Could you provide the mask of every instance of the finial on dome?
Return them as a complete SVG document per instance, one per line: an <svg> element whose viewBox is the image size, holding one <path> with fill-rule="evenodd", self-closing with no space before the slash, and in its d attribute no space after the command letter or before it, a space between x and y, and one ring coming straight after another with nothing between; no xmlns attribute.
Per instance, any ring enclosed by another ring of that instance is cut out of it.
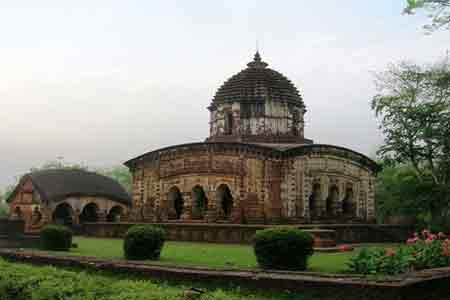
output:
<svg viewBox="0 0 450 300"><path fill-rule="evenodd" d="M264 68L268 66L268 64L262 61L259 51L260 50L257 50L254 56L254 57L253 61L247 64L248 67L253 68Z"/></svg>

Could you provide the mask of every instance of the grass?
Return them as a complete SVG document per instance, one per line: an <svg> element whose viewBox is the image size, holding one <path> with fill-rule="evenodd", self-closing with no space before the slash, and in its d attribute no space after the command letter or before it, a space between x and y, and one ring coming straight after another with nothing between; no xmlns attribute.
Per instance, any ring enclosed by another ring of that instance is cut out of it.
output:
<svg viewBox="0 0 450 300"><path fill-rule="evenodd" d="M256 258L253 252L253 248L249 245L220 244L167 241L164 246L159 264L181 265L188 266L199 266L215 268L257 268ZM118 239L103 239L97 238L75 237L74 241L78 246L78 248L73 248L68 252L51 252L60 255L65 255L88 256L100 258L123 259L122 240ZM329 273L339 273L345 271L347 261L353 254L351 251L344 253L316 253L310 258L309 267L311 271Z"/></svg>

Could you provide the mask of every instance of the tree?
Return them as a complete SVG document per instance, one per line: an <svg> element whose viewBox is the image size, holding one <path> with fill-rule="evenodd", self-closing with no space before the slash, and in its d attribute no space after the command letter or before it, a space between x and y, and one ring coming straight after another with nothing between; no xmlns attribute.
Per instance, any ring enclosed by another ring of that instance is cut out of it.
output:
<svg viewBox="0 0 450 300"><path fill-rule="evenodd" d="M426 208L432 216L434 222L445 222L450 214L450 71L448 58L444 61L430 66L421 66L405 62L389 66L387 71L376 74L376 84L379 93L372 99L372 108L380 119L380 127L385 137L384 143L380 148L378 153L384 161L392 165L409 165L418 183L415 191L411 196L426 202Z"/></svg>
<svg viewBox="0 0 450 300"><path fill-rule="evenodd" d="M102 169L97 169L96 172L103 175L111 178L115 180L122 185L127 192L131 194L132 190L132 177L127 167L119 165L111 167Z"/></svg>
<svg viewBox="0 0 450 300"><path fill-rule="evenodd" d="M424 28L430 32L442 28L450 29L450 0L407 0L407 6L404 11L407 14L414 14L417 9L425 9L429 14L431 20L431 24L425 25Z"/></svg>

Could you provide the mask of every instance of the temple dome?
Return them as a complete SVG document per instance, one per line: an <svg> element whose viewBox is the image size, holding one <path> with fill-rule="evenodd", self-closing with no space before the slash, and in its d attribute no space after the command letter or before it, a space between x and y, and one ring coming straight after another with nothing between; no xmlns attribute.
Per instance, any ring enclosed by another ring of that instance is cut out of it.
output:
<svg viewBox="0 0 450 300"><path fill-rule="evenodd" d="M290 103L304 107L302 97L297 89L290 80L280 73L267 67L269 65L262 61L259 52L256 52L253 61L247 64L247 68L241 71L230 78L219 88L213 99L211 109L220 103L245 102L263 102L267 100L278 102Z"/></svg>

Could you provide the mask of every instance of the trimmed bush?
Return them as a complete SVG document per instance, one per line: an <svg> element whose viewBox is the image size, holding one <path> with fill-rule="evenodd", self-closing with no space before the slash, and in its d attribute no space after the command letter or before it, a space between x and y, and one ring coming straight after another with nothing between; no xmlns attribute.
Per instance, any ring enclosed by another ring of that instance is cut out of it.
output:
<svg viewBox="0 0 450 300"><path fill-rule="evenodd" d="M60 225L47 225L42 229L40 234L41 242L43 249L48 250L63 251L67 251L71 248L72 242L72 231L68 228L64 226Z"/></svg>
<svg viewBox="0 0 450 300"><path fill-rule="evenodd" d="M313 254L313 247L314 239L310 234L299 229L287 227L278 227L257 231L253 240L254 246L254 252L256 256L258 264L263 268L270 269L295 270L305 270L307 267L308 258Z"/></svg>
<svg viewBox="0 0 450 300"><path fill-rule="evenodd" d="M144 260L148 259L153 260L158 260L165 241L165 232L162 228L150 225L135 225L130 228L127 232L125 237L123 246L124 250L125 258L132 260Z"/></svg>

